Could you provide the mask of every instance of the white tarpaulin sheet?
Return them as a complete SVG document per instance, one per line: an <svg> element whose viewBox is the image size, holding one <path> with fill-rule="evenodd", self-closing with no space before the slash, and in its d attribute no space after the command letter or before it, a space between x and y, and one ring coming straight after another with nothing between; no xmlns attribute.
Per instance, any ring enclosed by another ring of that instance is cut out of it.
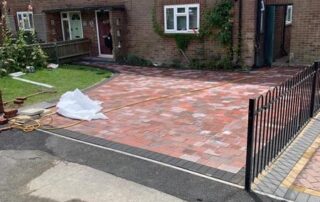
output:
<svg viewBox="0 0 320 202"><path fill-rule="evenodd" d="M79 89L74 90L76 91L68 92L66 93L61 96L60 100L57 105L57 111L59 114L69 118L81 120L85 120L89 121L97 119L107 119L107 117L100 111L103 109L101 105L101 102L92 100L87 96L82 93Z"/></svg>

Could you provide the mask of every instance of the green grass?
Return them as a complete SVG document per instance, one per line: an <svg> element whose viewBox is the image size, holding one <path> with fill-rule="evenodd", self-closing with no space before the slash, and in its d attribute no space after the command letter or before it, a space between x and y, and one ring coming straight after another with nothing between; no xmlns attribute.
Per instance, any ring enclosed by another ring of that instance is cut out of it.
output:
<svg viewBox="0 0 320 202"><path fill-rule="evenodd" d="M112 73L108 71L85 66L73 65L61 65L58 69L54 70L40 70L35 73L30 73L23 76L22 78L28 79L34 81L48 84L54 86L58 93L52 94L44 94L29 98L25 104L31 104L43 101L47 101L58 98L64 93L68 91L73 90L77 88L82 89L93 85L105 79L110 77ZM15 80L9 77L0 78L0 89L2 92L4 101L14 100L17 97L22 97L47 89L45 88Z"/></svg>

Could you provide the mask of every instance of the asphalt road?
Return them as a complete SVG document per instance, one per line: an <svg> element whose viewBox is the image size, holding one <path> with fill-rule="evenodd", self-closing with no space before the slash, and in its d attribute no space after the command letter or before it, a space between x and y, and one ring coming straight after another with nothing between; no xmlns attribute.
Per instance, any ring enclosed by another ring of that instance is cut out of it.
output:
<svg viewBox="0 0 320 202"><path fill-rule="evenodd" d="M70 202L113 201L142 201L211 201L274 201L269 198L251 193L250 194L240 189L154 163L95 147L59 137L50 135L40 132L26 134L16 130L0 133L0 202L7 202L23 201L42 202L66 201Z"/></svg>

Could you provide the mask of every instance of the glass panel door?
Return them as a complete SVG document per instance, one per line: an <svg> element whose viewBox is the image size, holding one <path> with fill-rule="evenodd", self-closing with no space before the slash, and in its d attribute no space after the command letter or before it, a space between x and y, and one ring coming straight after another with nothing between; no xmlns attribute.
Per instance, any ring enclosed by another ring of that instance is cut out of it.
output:
<svg viewBox="0 0 320 202"><path fill-rule="evenodd" d="M61 15L62 27L64 40L71 40L83 38L83 30L82 26L81 13L78 11L72 11L70 12L62 12Z"/></svg>
<svg viewBox="0 0 320 202"><path fill-rule="evenodd" d="M72 39L70 37L70 33L69 24L68 20L62 20L63 33L64 39L64 40L68 40Z"/></svg>
<svg viewBox="0 0 320 202"><path fill-rule="evenodd" d="M71 39L78 39L83 38L82 25L80 12L70 12L69 15L70 25L71 35Z"/></svg>

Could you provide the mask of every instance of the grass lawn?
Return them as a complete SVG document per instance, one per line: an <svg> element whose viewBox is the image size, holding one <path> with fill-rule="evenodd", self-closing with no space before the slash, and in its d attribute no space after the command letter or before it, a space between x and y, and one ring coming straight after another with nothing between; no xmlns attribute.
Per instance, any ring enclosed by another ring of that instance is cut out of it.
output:
<svg viewBox="0 0 320 202"><path fill-rule="evenodd" d="M61 95L67 91L73 90L77 88L82 89L93 85L105 79L110 77L112 73L106 70L102 70L90 67L85 66L73 65L61 65L58 69L54 70L47 70L47 69L36 71L36 73L30 73L23 76L22 78L51 85L54 86L58 93L52 94L44 94L29 98L25 104L31 104L43 101L51 100L55 98L59 98ZM22 97L38 92L42 90L47 90L46 88L30 84L15 80L9 77L0 78L0 89L2 92L4 101L12 100L18 97Z"/></svg>

